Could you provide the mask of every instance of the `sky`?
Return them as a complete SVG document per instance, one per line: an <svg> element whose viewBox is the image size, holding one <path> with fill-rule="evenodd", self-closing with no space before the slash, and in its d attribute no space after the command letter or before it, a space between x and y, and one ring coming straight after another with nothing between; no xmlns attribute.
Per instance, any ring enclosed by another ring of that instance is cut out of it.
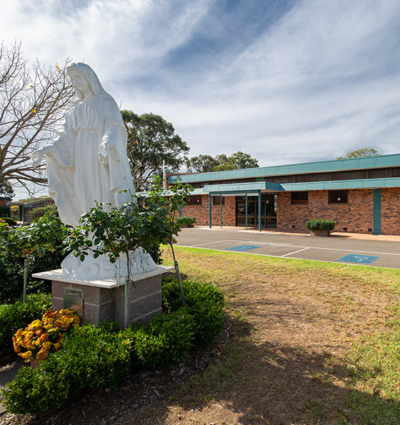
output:
<svg viewBox="0 0 400 425"><path fill-rule="evenodd" d="M67 58L77 62L85 62L95 70L105 90L113 96L122 109L129 109L139 114L150 112L160 115L175 126L175 130L190 148L189 156L231 154L240 150L257 159L260 166L329 160L363 147L374 148L381 154L400 153L400 1L396 0L92 0L0 0L0 35L5 44L21 41L24 54L31 61L37 59L44 65L64 64Z"/></svg>

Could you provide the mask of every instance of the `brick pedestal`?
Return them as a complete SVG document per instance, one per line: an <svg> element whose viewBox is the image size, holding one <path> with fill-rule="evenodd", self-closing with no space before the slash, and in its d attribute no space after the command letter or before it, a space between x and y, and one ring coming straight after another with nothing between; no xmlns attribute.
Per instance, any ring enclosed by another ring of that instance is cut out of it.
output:
<svg viewBox="0 0 400 425"><path fill-rule="evenodd" d="M68 288L82 291L83 299L83 320L92 324L97 324L103 320L119 322L124 329L125 325L125 280L109 279L88 281L68 280L61 278L61 269L52 271L33 274L35 278L52 281L52 297L53 309L58 310L64 308L64 296ZM173 267L158 266L154 271L132 275L134 282L129 284L128 291L128 315L127 325L138 322L146 323L162 312L162 301L161 282L162 274L171 271Z"/></svg>

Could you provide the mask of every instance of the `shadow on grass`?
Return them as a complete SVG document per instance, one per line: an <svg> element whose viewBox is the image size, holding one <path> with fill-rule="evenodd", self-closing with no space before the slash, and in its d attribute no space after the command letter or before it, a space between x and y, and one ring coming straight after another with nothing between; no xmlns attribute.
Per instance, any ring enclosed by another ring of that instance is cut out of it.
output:
<svg viewBox="0 0 400 425"><path fill-rule="evenodd" d="M241 319L234 319L231 326L232 338L226 347L222 356L214 361L202 375L194 376L167 402L158 404L153 408L135 417L129 424L207 424L211 422L222 424L360 424L370 425L377 424L387 425L400 423L400 402L382 397L378 394L367 394L349 388L347 381L350 375L353 382L363 377L354 376L354 369L350 369L344 362L327 353L322 354L305 352L299 348L277 345L269 343L257 344L251 341L254 330L249 323Z"/></svg>

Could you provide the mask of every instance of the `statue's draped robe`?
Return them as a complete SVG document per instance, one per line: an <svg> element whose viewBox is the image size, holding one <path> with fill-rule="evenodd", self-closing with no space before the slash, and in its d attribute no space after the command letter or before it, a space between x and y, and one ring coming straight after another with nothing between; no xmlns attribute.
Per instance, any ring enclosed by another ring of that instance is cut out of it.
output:
<svg viewBox="0 0 400 425"><path fill-rule="evenodd" d="M109 95L92 97L88 100L84 99L76 103L67 116L62 131L60 131L52 146L52 155L46 156L49 185L49 193L57 205L60 217L63 222L74 226L78 225L80 216L95 206L95 201L102 202L109 202L113 206L118 206L130 200L135 193L129 165L126 153L126 130L117 104ZM101 143L111 141L112 146L106 159L101 162L99 154L105 154ZM118 193L124 189L128 189L128 193Z"/></svg>

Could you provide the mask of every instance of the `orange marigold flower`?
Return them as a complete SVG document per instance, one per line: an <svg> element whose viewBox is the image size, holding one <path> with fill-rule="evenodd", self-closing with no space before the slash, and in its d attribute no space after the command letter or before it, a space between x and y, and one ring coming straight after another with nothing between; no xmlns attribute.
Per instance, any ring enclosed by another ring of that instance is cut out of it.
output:
<svg viewBox="0 0 400 425"><path fill-rule="evenodd" d="M51 346L51 342L47 341L43 343L43 348L46 350L50 350Z"/></svg>
<svg viewBox="0 0 400 425"><path fill-rule="evenodd" d="M49 337L49 333L45 333L41 335L39 339L40 343L41 343L45 342L48 338Z"/></svg>
<svg viewBox="0 0 400 425"><path fill-rule="evenodd" d="M38 360L43 360L47 358L49 354L49 351L43 348L37 353L36 358Z"/></svg>
<svg viewBox="0 0 400 425"><path fill-rule="evenodd" d="M31 351L27 351L27 352L21 354L20 352L19 356L25 359L28 359L32 356L32 352Z"/></svg>

